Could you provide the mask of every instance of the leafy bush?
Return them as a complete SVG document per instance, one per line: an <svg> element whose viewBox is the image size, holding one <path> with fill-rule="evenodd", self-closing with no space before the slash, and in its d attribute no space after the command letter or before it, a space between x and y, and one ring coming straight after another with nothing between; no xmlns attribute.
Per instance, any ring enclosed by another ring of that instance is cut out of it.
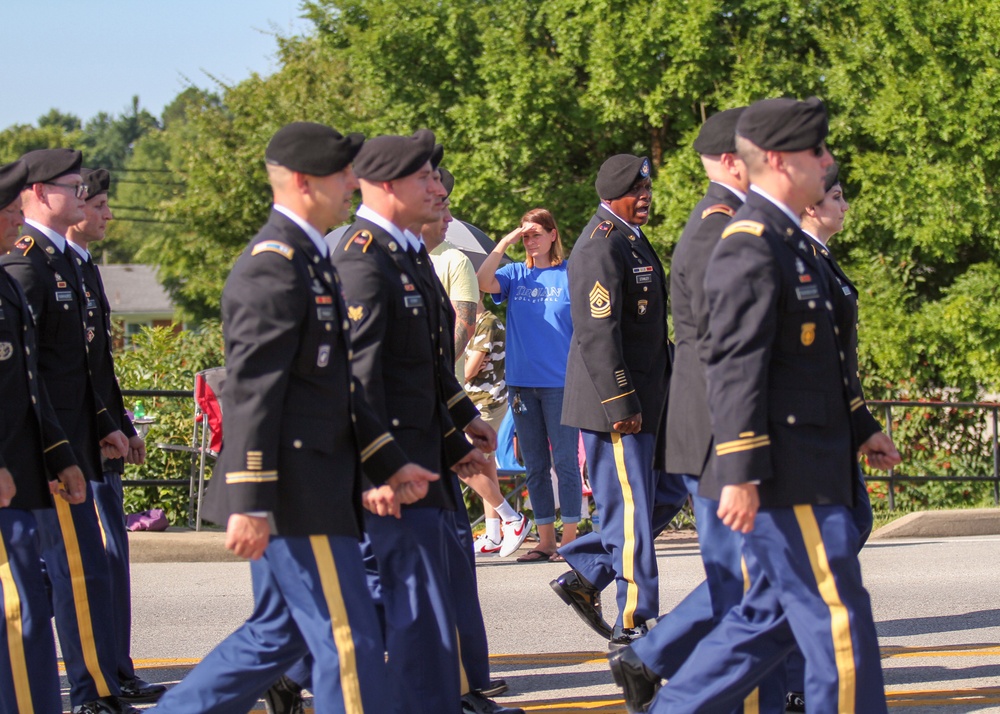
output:
<svg viewBox="0 0 1000 714"><path fill-rule="evenodd" d="M894 476L965 478L991 476L993 472L992 433L992 414L983 408L961 407L914 406L910 407L892 407L892 436L903 461L894 471ZM941 508L980 507L993 505L992 483L961 481L895 482L893 492L896 508L906 511ZM875 509L888 508L888 483L872 481L868 488ZM951 396L946 389L931 395L932 399L944 401ZM869 470L867 475L879 478L886 474ZM884 422L884 409L876 415Z"/></svg>
<svg viewBox="0 0 1000 714"><path fill-rule="evenodd" d="M176 331L165 327L145 328L132 338L132 346L116 354L116 372L123 390L159 389L164 390L193 390L195 372L225 363L220 322L204 322L196 331ZM126 408L134 410L137 400L142 402L148 416L156 419L147 436L147 460L143 466L127 466L125 479L187 479L190 475L192 455L186 453L159 449L155 444L191 445L194 407L192 397L174 398L126 397ZM125 512L132 513L156 507L164 509L172 525L182 525L188 522L189 487L164 487L142 486L125 488Z"/></svg>

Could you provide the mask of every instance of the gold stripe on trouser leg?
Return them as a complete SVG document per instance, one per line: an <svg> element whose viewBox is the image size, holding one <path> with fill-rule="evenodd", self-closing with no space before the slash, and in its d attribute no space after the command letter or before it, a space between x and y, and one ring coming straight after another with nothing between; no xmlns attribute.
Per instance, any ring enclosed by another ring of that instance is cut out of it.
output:
<svg viewBox="0 0 1000 714"><path fill-rule="evenodd" d="M96 498L95 496L94 503L94 508L98 523L102 541L103 546L107 551L107 538L103 521L102 522L100 511L97 505Z"/></svg>
<svg viewBox="0 0 1000 714"><path fill-rule="evenodd" d="M620 433L612 432L611 437L618 481L621 488L624 510L623 518L624 530L624 541L622 553L622 576L627 582L626 604L623 613L623 628L635 628L635 611L637 607L638 595L638 586L635 580L635 506L631 487L629 483L623 446Z"/></svg>
<svg viewBox="0 0 1000 714"><path fill-rule="evenodd" d="M15 692L15 696L20 714L30 714L34 712L23 640L23 632L20 595L15 582L3 538L0 536L0 585L3 589L3 602L6 625L6 632L12 676Z"/></svg>
<svg viewBox="0 0 1000 714"><path fill-rule="evenodd" d="M855 713L856 689L856 678L855 663L848 611L840 598L832 572L830 568L824 544L812 506L806 505L794 506L794 510L805 544L819 592L830 613L831 632L838 678L838 694L839 702L837 711L843 714L851 714Z"/></svg>
<svg viewBox="0 0 1000 714"><path fill-rule="evenodd" d="M99 696L110 696L111 692L101 669L96 646L83 563L75 526L69 504L57 497L54 501L69 568L73 599L77 623L77 629L86 668L94 682ZM112 623L105 623L106 628Z"/></svg>
<svg viewBox="0 0 1000 714"><path fill-rule="evenodd" d="M753 690L745 699L743 703L743 714L759 714L759 687ZM750 588L751 582L749 573L745 558L741 556L741 568L743 580L743 593L745 594Z"/></svg>
<svg viewBox="0 0 1000 714"><path fill-rule="evenodd" d="M468 681L467 674L463 664L461 650L461 640L459 632L456 627L456 642L458 657L458 662L460 678L460 691L463 696L471 692L471 688Z"/></svg>
<svg viewBox="0 0 1000 714"><path fill-rule="evenodd" d="M354 644L350 624L328 536L309 536L324 596L332 622L332 631L339 658L341 686L346 714L360 714L364 712Z"/></svg>

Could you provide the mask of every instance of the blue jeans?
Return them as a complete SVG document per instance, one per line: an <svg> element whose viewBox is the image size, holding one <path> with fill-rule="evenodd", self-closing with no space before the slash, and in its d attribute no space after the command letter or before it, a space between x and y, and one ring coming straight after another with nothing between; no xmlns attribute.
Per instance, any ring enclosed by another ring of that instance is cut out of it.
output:
<svg viewBox="0 0 1000 714"><path fill-rule="evenodd" d="M534 512L535 523L539 525L552 524L555 520L555 509L550 472L553 462L557 475L561 513L563 523L577 523L581 520L582 486L578 457L579 429L561 424L563 388L518 387L509 385L508 398L525 467L528 490ZM514 408L516 398L520 403L520 408Z"/></svg>

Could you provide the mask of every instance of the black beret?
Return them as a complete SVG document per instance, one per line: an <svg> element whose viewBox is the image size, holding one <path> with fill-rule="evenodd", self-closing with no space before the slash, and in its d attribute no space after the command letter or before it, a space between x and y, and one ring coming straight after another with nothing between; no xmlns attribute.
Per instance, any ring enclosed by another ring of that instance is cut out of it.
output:
<svg viewBox="0 0 1000 714"><path fill-rule="evenodd" d="M432 160L438 148L433 132L422 128L409 137L393 135L378 136L365 143L355 160L355 173L359 178L375 182L390 181L414 174L426 163Z"/></svg>
<svg viewBox="0 0 1000 714"><path fill-rule="evenodd" d="M637 179L650 177L650 163L648 157L639 157L627 154L618 154L607 159L600 168L595 183L595 188L600 199L607 200L613 200L619 198L628 192Z"/></svg>
<svg viewBox="0 0 1000 714"><path fill-rule="evenodd" d="M444 153L444 148L442 144L438 144L434 146L434 150L430 158L432 168L437 169L442 161Z"/></svg>
<svg viewBox="0 0 1000 714"><path fill-rule="evenodd" d="M110 173L104 168L94 169L82 168L81 171L82 178L88 189L87 198L88 200L108 191L110 186Z"/></svg>
<svg viewBox="0 0 1000 714"><path fill-rule="evenodd" d="M696 152L703 155L719 155L725 153L735 153L736 149L735 144L736 126L739 119L746 107L739 107L719 112L708 118L703 124L692 146Z"/></svg>
<svg viewBox="0 0 1000 714"><path fill-rule="evenodd" d="M35 150L27 153L20 158L28 168L27 184L43 183L51 181L64 175L78 173L82 164L82 155L80 151L64 148Z"/></svg>
<svg viewBox="0 0 1000 714"><path fill-rule="evenodd" d="M11 204L20 194L26 183L28 172L27 166L20 159L0 167L0 210Z"/></svg>
<svg viewBox="0 0 1000 714"><path fill-rule="evenodd" d="M449 197L452 192L454 187L455 179L451 172L444 168L440 168L441 181Z"/></svg>
<svg viewBox="0 0 1000 714"><path fill-rule="evenodd" d="M282 166L293 171L314 176L326 176L343 170L353 161L364 141L364 134L354 133L344 136L329 126L311 122L293 122L279 129L270 140L265 152L265 162L271 165Z"/></svg>
<svg viewBox="0 0 1000 714"><path fill-rule="evenodd" d="M839 166L835 161L828 169L825 176L824 191L829 192L839 181Z"/></svg>
<svg viewBox="0 0 1000 714"><path fill-rule="evenodd" d="M823 143L828 133L828 116L823 102L815 96L805 101L783 98L761 100L749 106L738 120L737 133L765 151L801 151L815 148Z"/></svg>

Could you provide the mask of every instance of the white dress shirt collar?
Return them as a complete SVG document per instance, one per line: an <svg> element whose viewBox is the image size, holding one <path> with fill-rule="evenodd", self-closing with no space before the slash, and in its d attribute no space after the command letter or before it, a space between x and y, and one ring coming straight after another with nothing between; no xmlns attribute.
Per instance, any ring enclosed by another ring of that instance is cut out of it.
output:
<svg viewBox="0 0 1000 714"><path fill-rule="evenodd" d="M729 191L739 198L741 202L746 203L747 194L733 187L723 183L716 181L710 181L713 183Z"/></svg>
<svg viewBox="0 0 1000 714"><path fill-rule="evenodd" d="M84 262L88 262L91 258L91 255L87 249L82 247L71 241L66 240L67 244L81 257Z"/></svg>
<svg viewBox="0 0 1000 714"><path fill-rule="evenodd" d="M616 213L614 211L607 202L601 200L601 205L609 212L632 230L636 237L640 237L640 229L637 225L630 223Z"/></svg>
<svg viewBox="0 0 1000 714"><path fill-rule="evenodd" d="M290 219L304 231L316 247L321 256L326 257L328 256L329 249L322 236L318 230L290 209L282 205L275 203L273 209Z"/></svg>
<svg viewBox="0 0 1000 714"><path fill-rule="evenodd" d="M53 230L29 218L25 218L24 222L29 225L42 232L54 245L58 249L60 253L64 253L67 241L66 238Z"/></svg>
<svg viewBox="0 0 1000 714"><path fill-rule="evenodd" d="M402 230L390 221L367 206L362 204L359 208L356 214L357 218L364 219L376 224L388 232L404 249L413 245L407 235L410 232ZM419 245L413 247L418 250Z"/></svg>
<svg viewBox="0 0 1000 714"><path fill-rule="evenodd" d="M788 206L775 198L757 185L751 185L750 190L759 194L776 206L793 222L796 227L801 227L801 217L793 212Z"/></svg>

